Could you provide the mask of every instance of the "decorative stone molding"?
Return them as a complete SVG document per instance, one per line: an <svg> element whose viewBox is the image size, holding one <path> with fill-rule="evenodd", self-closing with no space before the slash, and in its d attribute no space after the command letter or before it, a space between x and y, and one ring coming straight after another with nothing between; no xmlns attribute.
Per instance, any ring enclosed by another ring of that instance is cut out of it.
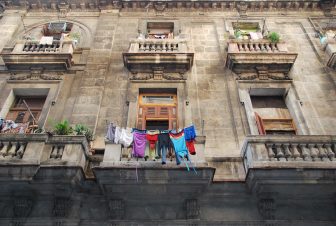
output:
<svg viewBox="0 0 336 226"><path fill-rule="evenodd" d="M31 69L31 73L30 74L26 73L12 73L9 79L10 80L62 80L61 75L64 73L56 73L58 74L51 73L45 74L47 73L43 73L43 69L41 68L39 69Z"/></svg>
<svg viewBox="0 0 336 226"><path fill-rule="evenodd" d="M172 81L177 80L175 81L185 80L187 80L186 79L183 73L166 73L155 71L154 70L153 74L147 73L138 73L132 74L132 77L130 77L130 80L135 81L140 80L155 80L162 81L167 80Z"/></svg>
<svg viewBox="0 0 336 226"><path fill-rule="evenodd" d="M110 217L113 219L123 219L125 215L125 204L124 200L120 199L111 199L108 204L109 206L110 213Z"/></svg>
<svg viewBox="0 0 336 226"><path fill-rule="evenodd" d="M195 219L199 218L200 212L200 208L198 204L198 200L196 199L187 199L185 202L186 215L186 219Z"/></svg>
<svg viewBox="0 0 336 226"><path fill-rule="evenodd" d="M263 218L263 219L268 220L274 220L275 218L275 213L276 209L275 204L275 200L271 198L262 198L258 200L258 205L257 203L258 210L260 214Z"/></svg>
<svg viewBox="0 0 336 226"><path fill-rule="evenodd" d="M53 212L52 213L54 217L58 217L63 218L68 217L70 211L72 206L72 200L68 198L62 197L55 197L54 200Z"/></svg>
<svg viewBox="0 0 336 226"><path fill-rule="evenodd" d="M27 197L16 197L14 200L13 211L14 217L19 218L25 218L29 216L32 210L33 205L33 201Z"/></svg>
<svg viewBox="0 0 336 226"><path fill-rule="evenodd" d="M140 10L146 11L151 10L162 12L166 10L172 11L191 10L200 10L205 9L215 11L232 11L237 10L242 15L249 11L253 11L258 10L258 11L291 10L311 10L322 9L328 16L335 5L335 1L329 0L324 0L320 1L314 0L307 0L302 2L292 1L284 3L276 1L271 1L265 4L265 2L260 0L252 1L248 3L241 1L234 1L228 2L223 0L212 2L200 0L194 1L191 0L187 1L183 1L179 0L170 2L158 1L153 2L149 1L138 1L134 0L130 1L122 0L102 0L95 2L84 3L78 0L70 4L66 2L54 2L47 5L47 1L29 0L25 2L21 1L14 1L8 0L4 2L4 9L11 9L20 7L32 10L50 9L60 11L62 16L69 10L84 11L88 11L113 8L112 9L125 11Z"/></svg>

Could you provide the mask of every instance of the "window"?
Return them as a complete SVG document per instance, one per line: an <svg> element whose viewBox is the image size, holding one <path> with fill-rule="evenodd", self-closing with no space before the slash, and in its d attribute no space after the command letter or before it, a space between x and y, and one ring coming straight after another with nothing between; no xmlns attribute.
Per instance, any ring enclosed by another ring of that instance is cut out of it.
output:
<svg viewBox="0 0 336 226"><path fill-rule="evenodd" d="M172 38L174 37L173 33L174 29L174 23L172 22L148 22L147 25L147 32L148 38L157 39L161 39Z"/></svg>
<svg viewBox="0 0 336 226"><path fill-rule="evenodd" d="M260 135L277 134L296 134L296 128L293 120L288 109L282 96L251 96L251 99L254 111L259 133Z"/></svg>
<svg viewBox="0 0 336 226"><path fill-rule="evenodd" d="M151 129L149 130L158 129L162 130L167 129L177 129L177 99L176 94L170 93L139 93L139 99L138 112L137 125L138 129Z"/></svg>
<svg viewBox="0 0 336 226"><path fill-rule="evenodd" d="M72 29L73 25L72 23L64 22L52 22L45 25L44 25L42 32L44 37L45 36L51 36L56 40L60 40L62 36L62 33L69 33Z"/></svg>
<svg viewBox="0 0 336 226"><path fill-rule="evenodd" d="M260 27L258 22L233 22L232 24L234 31L235 37L238 39L261 39L263 38Z"/></svg>
<svg viewBox="0 0 336 226"><path fill-rule="evenodd" d="M7 115L7 120L12 120L17 123L25 123L30 122L34 124L36 124L39 118L42 111L42 109L46 99L46 96L36 96L32 97L26 96L16 96L14 102Z"/></svg>

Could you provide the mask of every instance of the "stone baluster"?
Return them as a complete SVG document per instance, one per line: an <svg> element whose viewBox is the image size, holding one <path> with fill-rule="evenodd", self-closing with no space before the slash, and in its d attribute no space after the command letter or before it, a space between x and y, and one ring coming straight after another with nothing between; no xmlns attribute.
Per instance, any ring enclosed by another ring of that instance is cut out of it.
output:
<svg viewBox="0 0 336 226"><path fill-rule="evenodd" d="M322 161L329 161L326 150L325 149L323 146L323 144L317 144L316 146L318 150L318 155L319 153L318 157L321 158Z"/></svg>
<svg viewBox="0 0 336 226"><path fill-rule="evenodd" d="M20 145L18 150L17 153L17 157L21 159L23 156L25 150L26 144L27 143L24 143L20 142L19 145Z"/></svg>
<svg viewBox="0 0 336 226"><path fill-rule="evenodd" d="M173 45L173 51L178 51L178 44L176 43L171 44Z"/></svg>
<svg viewBox="0 0 336 226"><path fill-rule="evenodd" d="M299 144L298 146L300 147L302 154L304 162L305 161L310 161L311 159L311 157L309 153L306 148L306 144Z"/></svg>
<svg viewBox="0 0 336 226"><path fill-rule="evenodd" d="M19 143L17 142L11 142L11 146L8 152L8 155L7 156L11 158L15 156L16 154L16 150L18 149Z"/></svg>
<svg viewBox="0 0 336 226"><path fill-rule="evenodd" d="M150 51L150 43L145 43L145 51Z"/></svg>
<svg viewBox="0 0 336 226"><path fill-rule="evenodd" d="M310 155L313 161L317 161L318 159L318 154L315 148L316 145L314 144L308 144L308 147L310 151Z"/></svg>
<svg viewBox="0 0 336 226"><path fill-rule="evenodd" d="M61 159L64 151L64 146L63 145L59 145L57 149L57 156L56 157L57 159Z"/></svg>
<svg viewBox="0 0 336 226"><path fill-rule="evenodd" d="M50 155L50 158L56 159L57 157L57 153L58 149L57 145L55 145L52 147L52 151Z"/></svg>
<svg viewBox="0 0 336 226"><path fill-rule="evenodd" d="M271 44L271 49L274 53L276 51L276 47L275 43L271 43L270 46Z"/></svg>
<svg viewBox="0 0 336 226"><path fill-rule="evenodd" d="M300 161L302 160L300 152L299 153L297 146L298 148L298 144L291 144L292 154L294 160L296 161Z"/></svg>
<svg viewBox="0 0 336 226"><path fill-rule="evenodd" d="M255 44L255 49L256 51L260 51L260 44L258 43Z"/></svg>
<svg viewBox="0 0 336 226"><path fill-rule="evenodd" d="M262 51L266 51L265 44L261 43L260 44L260 50Z"/></svg>
<svg viewBox="0 0 336 226"><path fill-rule="evenodd" d="M139 45L139 50L141 51L145 51L144 43L142 42L140 42Z"/></svg>
<svg viewBox="0 0 336 226"><path fill-rule="evenodd" d="M238 49L239 51L243 51L242 48L242 44L241 43L237 43Z"/></svg>
<svg viewBox="0 0 336 226"><path fill-rule="evenodd" d="M254 50L254 44L253 43L249 43L248 45L249 51L253 52Z"/></svg>
<svg viewBox="0 0 336 226"><path fill-rule="evenodd" d="M1 156L4 157L7 155L8 150L9 146L9 142L3 142L3 146L0 152Z"/></svg>
<svg viewBox="0 0 336 226"><path fill-rule="evenodd" d="M271 161L275 161L275 154L273 150L273 144L267 143L266 146L268 154L269 160Z"/></svg>
<svg viewBox="0 0 336 226"><path fill-rule="evenodd" d="M277 157L279 161L286 161L284 153L282 149L282 145L280 144L275 144L276 152L276 159Z"/></svg>
<svg viewBox="0 0 336 226"><path fill-rule="evenodd" d="M149 43L150 47L150 51L155 51L156 50L155 43Z"/></svg>
<svg viewBox="0 0 336 226"><path fill-rule="evenodd" d="M157 51L162 51L162 43L157 43L156 47L157 45L156 50Z"/></svg>
<svg viewBox="0 0 336 226"><path fill-rule="evenodd" d="M162 51L166 52L167 50L167 44L164 42L162 45Z"/></svg>
<svg viewBox="0 0 336 226"><path fill-rule="evenodd" d="M330 144L326 144L324 145L327 151L327 155L331 161L334 161L335 159L335 154L332 150L331 147L333 146Z"/></svg>
<svg viewBox="0 0 336 226"><path fill-rule="evenodd" d="M287 160L293 160L292 155L292 154L289 148L289 144L287 143L285 143L284 145L283 143L284 155Z"/></svg>
<svg viewBox="0 0 336 226"><path fill-rule="evenodd" d="M167 45L167 50L168 52L172 50L172 47L170 42L168 42Z"/></svg>
<svg viewBox="0 0 336 226"><path fill-rule="evenodd" d="M267 51L268 52L272 51L271 50L270 44L265 44L265 48Z"/></svg>

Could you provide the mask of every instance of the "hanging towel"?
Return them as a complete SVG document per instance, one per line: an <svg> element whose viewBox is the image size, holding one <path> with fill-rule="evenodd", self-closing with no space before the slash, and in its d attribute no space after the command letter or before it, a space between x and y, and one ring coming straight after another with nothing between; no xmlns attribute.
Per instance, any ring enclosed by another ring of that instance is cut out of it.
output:
<svg viewBox="0 0 336 226"><path fill-rule="evenodd" d="M125 128L127 129L122 128L121 131L120 140L119 138L119 143L123 145L125 147L129 147L133 141L133 134L131 133L131 129L129 128Z"/></svg>
<svg viewBox="0 0 336 226"><path fill-rule="evenodd" d="M184 130L185 138L187 141L194 140L196 137L196 133L194 125L192 125L190 126L185 128Z"/></svg>
<svg viewBox="0 0 336 226"><path fill-rule="evenodd" d="M114 142L115 134L116 126L113 125L113 123L110 123L108 126L107 132L106 134L106 138L109 140Z"/></svg>
<svg viewBox="0 0 336 226"><path fill-rule="evenodd" d="M191 141L186 141L186 145L188 150L191 155L196 155L196 152L194 144L194 140L189 140Z"/></svg>
<svg viewBox="0 0 336 226"><path fill-rule="evenodd" d="M173 133L169 133L170 138L175 150L176 155L178 155L182 158L186 157L187 159L188 157L188 150L186 144L184 135L184 131L183 130L180 132L175 134Z"/></svg>
<svg viewBox="0 0 336 226"><path fill-rule="evenodd" d="M155 149L155 145L157 140L158 140L158 134L153 135L147 134L146 133L146 138L149 142L149 148L151 149Z"/></svg>
<svg viewBox="0 0 336 226"><path fill-rule="evenodd" d="M139 157L143 158L145 154L146 144L146 134L142 133L134 132L133 135L133 142L134 140L133 147L133 156L135 157Z"/></svg>
<svg viewBox="0 0 336 226"><path fill-rule="evenodd" d="M121 134L121 128L117 126L115 130L115 132L114 143L117 144L119 143Z"/></svg>

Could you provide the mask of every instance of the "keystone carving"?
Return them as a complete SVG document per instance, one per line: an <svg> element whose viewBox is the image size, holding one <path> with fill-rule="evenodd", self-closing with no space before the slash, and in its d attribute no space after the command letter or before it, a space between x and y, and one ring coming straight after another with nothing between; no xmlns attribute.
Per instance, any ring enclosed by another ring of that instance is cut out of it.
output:
<svg viewBox="0 0 336 226"><path fill-rule="evenodd" d="M60 197L56 197L55 199L54 197L53 215L55 217L59 217L64 218L68 216L71 209L72 204L72 200L71 200L68 198Z"/></svg>
<svg viewBox="0 0 336 226"><path fill-rule="evenodd" d="M274 220L275 218L275 203L274 199L270 198L261 198L263 199L259 199L258 204L258 210L261 216L266 220Z"/></svg>
<svg viewBox="0 0 336 226"><path fill-rule="evenodd" d="M120 199L111 199L108 204L109 204L110 217L113 219L123 219L125 215L125 204L124 200Z"/></svg>
<svg viewBox="0 0 336 226"><path fill-rule="evenodd" d="M200 212L200 208L198 204L198 200L196 199L187 199L185 202L186 215L186 219L195 219L199 218Z"/></svg>

